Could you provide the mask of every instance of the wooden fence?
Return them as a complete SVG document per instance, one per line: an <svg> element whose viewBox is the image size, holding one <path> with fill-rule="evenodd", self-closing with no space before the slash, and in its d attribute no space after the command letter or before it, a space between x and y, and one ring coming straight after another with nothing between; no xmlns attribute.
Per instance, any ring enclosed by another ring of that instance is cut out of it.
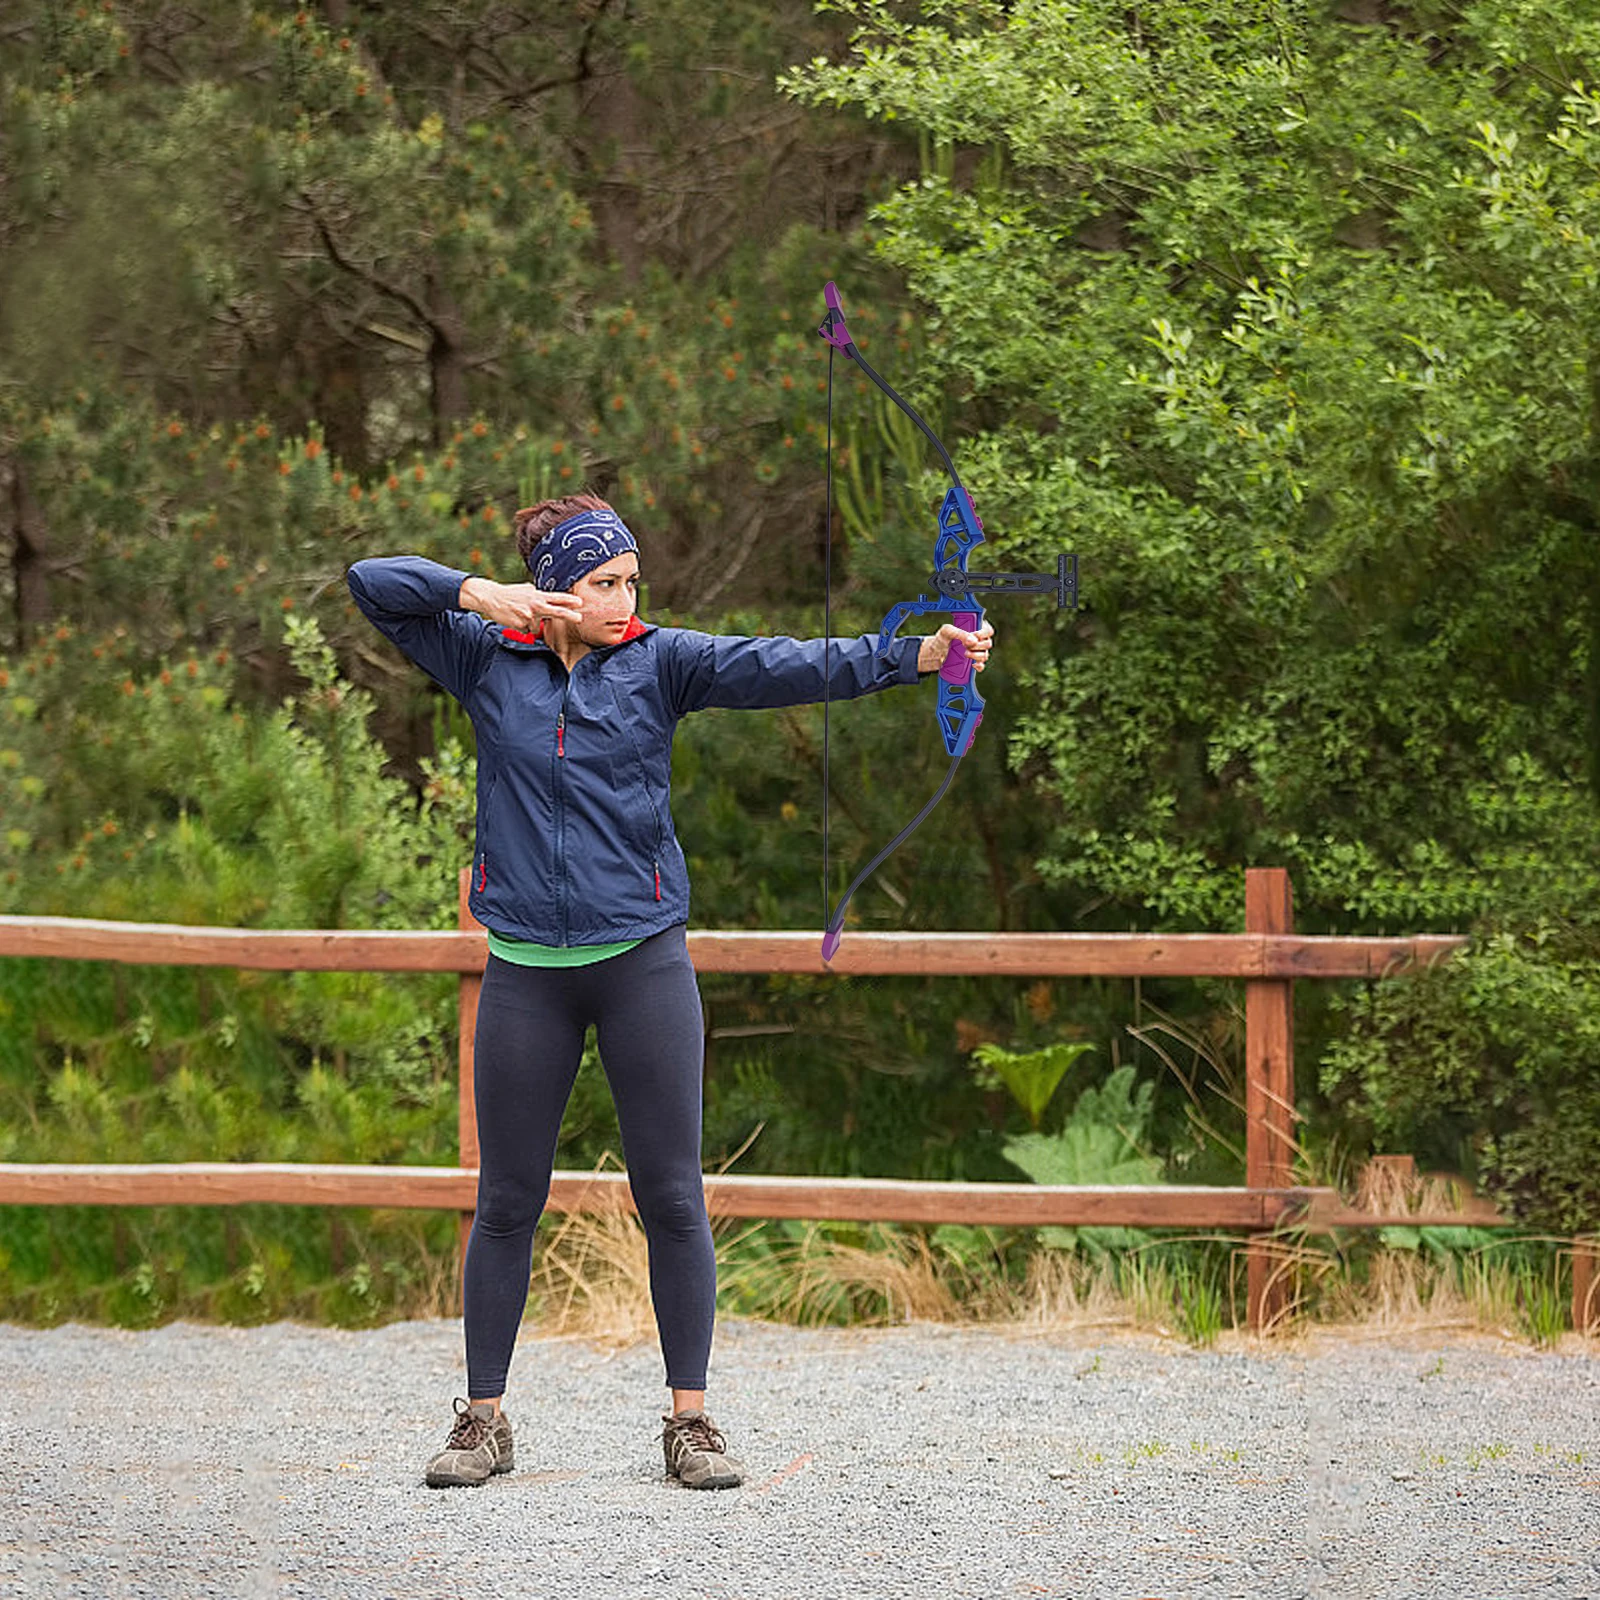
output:
<svg viewBox="0 0 1600 1600"><path fill-rule="evenodd" d="M985 975L1031 977L1212 977L1242 980L1245 986L1246 1184L1242 1187L1158 1186L1144 1188L725 1175L706 1177L712 1215L987 1225L1105 1225L1246 1232L1249 1324L1264 1331L1280 1320L1287 1304L1288 1238L1295 1230L1502 1223L1491 1204L1467 1195L1457 1209L1430 1214L1356 1209L1331 1189L1294 1186L1293 984L1300 979L1391 978L1447 957L1466 942L1458 935L1385 938L1295 935L1289 877L1281 868L1246 872L1246 929L1239 934L848 934L831 968L843 975ZM457 932L225 929L58 918L0 917L0 956L306 971L456 972L459 976L459 1160L455 1168L199 1162L137 1165L0 1163L0 1204L237 1204L251 1202L453 1209L469 1223L476 1192L478 1148L473 1101L472 1041L486 947L483 931L466 911L463 872ZM815 933L689 931L687 948L698 972L826 974ZM555 1211L629 1209L625 1174L557 1171L548 1204ZM1597 1319L1596 1244L1578 1239L1573 1246L1574 1326L1587 1330Z"/></svg>

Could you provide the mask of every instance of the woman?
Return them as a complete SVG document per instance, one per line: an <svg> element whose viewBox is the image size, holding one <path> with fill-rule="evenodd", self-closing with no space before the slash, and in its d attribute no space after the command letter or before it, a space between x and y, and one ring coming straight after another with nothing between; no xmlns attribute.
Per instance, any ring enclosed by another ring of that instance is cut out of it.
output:
<svg viewBox="0 0 1600 1600"><path fill-rule="evenodd" d="M636 615L639 562L635 538L608 503L583 493L516 513L517 547L534 581L503 585L413 556L361 561L349 570L349 589L367 618L465 707L475 726L478 753L476 839L469 904L490 935L473 1048L481 1181L465 1264L464 1317L468 1388L445 1447L425 1471L429 1486L479 1484L513 1466L512 1428L500 1406L529 1283L533 1234L547 1195L561 1120L591 1023L617 1109L630 1187L648 1239L651 1292L673 1405L662 1431L667 1475L695 1489L736 1486L744 1474L705 1410L706 1371L714 1321L715 1261L701 1178L702 1009L685 939L690 885L670 814L670 747L679 718L705 707L763 708L818 702L824 697L824 641L723 636L644 625ZM871 638L832 642L830 698L853 698L936 672L957 641L984 667L992 630L972 634L948 624L930 638L898 640L879 658Z"/></svg>

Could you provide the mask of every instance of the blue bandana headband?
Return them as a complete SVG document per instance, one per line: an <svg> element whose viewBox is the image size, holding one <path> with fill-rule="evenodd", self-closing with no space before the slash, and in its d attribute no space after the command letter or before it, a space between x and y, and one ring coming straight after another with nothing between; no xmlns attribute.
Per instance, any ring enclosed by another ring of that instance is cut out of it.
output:
<svg viewBox="0 0 1600 1600"><path fill-rule="evenodd" d="M582 511L551 528L528 554L527 564L537 588L544 591L567 591L585 575L619 555L639 550L635 538L621 518L610 508Z"/></svg>

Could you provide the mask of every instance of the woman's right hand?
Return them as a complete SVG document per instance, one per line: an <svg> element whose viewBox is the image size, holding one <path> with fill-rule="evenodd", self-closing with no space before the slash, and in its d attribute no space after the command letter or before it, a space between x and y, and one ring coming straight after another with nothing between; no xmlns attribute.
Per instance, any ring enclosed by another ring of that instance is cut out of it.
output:
<svg viewBox="0 0 1600 1600"><path fill-rule="evenodd" d="M486 578L470 576L462 582L459 598L461 608L475 613L492 622L522 631L533 631L542 620L549 619L578 622L582 615L582 601L575 595L565 592L543 591L532 583L502 584Z"/></svg>

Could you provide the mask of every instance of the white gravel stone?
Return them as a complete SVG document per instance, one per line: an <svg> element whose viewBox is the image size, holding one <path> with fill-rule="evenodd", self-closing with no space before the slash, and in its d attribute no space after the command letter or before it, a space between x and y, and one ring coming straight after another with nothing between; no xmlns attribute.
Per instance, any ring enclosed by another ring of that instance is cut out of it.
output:
<svg viewBox="0 0 1600 1600"><path fill-rule="evenodd" d="M662 1480L660 1356L649 1346L616 1352L524 1334L506 1404L516 1429L517 1469L477 1490L427 1491L421 1469L449 1430L451 1396L465 1391L459 1322L422 1322L357 1333L279 1325L257 1329L176 1325L151 1332L0 1327L0 1598L93 1600L124 1596L418 1600L454 1594L660 1600L1059 1597L1063 1600L1531 1597L1600 1600L1600 1362L1591 1346L1551 1355L1488 1340L1416 1337L1399 1343L1333 1335L1202 1352L1148 1338L942 1329L814 1331L722 1323L714 1358L711 1409L752 1474L743 1490L694 1494Z"/></svg>

